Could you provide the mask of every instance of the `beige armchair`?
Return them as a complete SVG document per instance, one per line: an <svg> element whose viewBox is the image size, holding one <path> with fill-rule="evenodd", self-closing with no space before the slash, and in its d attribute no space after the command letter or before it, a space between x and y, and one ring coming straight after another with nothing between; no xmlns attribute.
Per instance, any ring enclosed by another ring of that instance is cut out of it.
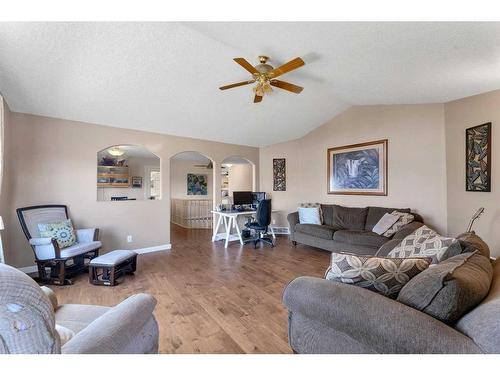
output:
<svg viewBox="0 0 500 375"><path fill-rule="evenodd" d="M157 323L152 313L156 305L156 300L148 294L135 294L114 307L70 304L59 305L55 294L48 288L38 286L29 276L10 266L0 264L0 337L0 353L11 353L34 354L38 353L51 354L59 353L68 354L137 354L157 353L159 335Z"/></svg>

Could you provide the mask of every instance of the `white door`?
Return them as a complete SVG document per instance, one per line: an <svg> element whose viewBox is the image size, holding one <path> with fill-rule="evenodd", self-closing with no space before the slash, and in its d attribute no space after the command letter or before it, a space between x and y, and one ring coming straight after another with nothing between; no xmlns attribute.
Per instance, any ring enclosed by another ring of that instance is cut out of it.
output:
<svg viewBox="0 0 500 375"><path fill-rule="evenodd" d="M161 175L159 167L145 167L145 199L161 199Z"/></svg>

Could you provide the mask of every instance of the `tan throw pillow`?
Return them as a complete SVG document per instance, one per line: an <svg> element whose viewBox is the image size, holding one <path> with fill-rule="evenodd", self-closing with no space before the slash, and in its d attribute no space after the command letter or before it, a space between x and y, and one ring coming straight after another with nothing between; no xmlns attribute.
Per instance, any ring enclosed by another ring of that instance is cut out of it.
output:
<svg viewBox="0 0 500 375"><path fill-rule="evenodd" d="M428 268L432 260L428 258L385 258L379 257L361 256L353 254L336 253L332 253L331 260L331 264L325 275L326 279L365 288L393 299L397 297L399 292L406 283L418 274Z"/></svg>
<svg viewBox="0 0 500 375"><path fill-rule="evenodd" d="M431 258L433 264L438 263L442 260L448 257L448 252L454 254L459 253L461 249L459 241L454 238L446 237L442 236L427 226L423 225L414 232L403 239L399 245L389 252L388 257L393 258L416 257L427 257Z"/></svg>
<svg viewBox="0 0 500 375"><path fill-rule="evenodd" d="M413 221L415 217L411 214L397 211L393 211L391 214L399 217L398 221L389 229L384 233L382 234L386 237L391 237L402 228Z"/></svg>
<svg viewBox="0 0 500 375"><path fill-rule="evenodd" d="M55 323L55 328L60 338L61 343L61 347L65 344L75 336L75 332L63 326L56 324Z"/></svg>
<svg viewBox="0 0 500 375"><path fill-rule="evenodd" d="M386 212L373 228L372 231L377 234L381 235L387 231L389 229L398 221L400 217L397 215L390 214Z"/></svg>

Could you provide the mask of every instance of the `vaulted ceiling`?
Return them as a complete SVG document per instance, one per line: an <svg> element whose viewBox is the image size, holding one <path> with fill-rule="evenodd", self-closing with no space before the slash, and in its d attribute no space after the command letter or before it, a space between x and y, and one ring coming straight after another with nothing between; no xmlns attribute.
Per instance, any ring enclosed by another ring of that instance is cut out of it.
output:
<svg viewBox="0 0 500 375"><path fill-rule="evenodd" d="M300 137L352 105L443 102L500 88L500 23L235 23L0 23L0 90L13 111L120 127L254 146L262 146ZM297 56L301 56L307 65L279 78L304 87L304 91L298 95L276 89L259 104L254 104L251 85L220 92L218 86L249 79L248 73L231 60L235 57L243 57L256 65L259 54L271 56L270 64L275 67Z"/></svg>

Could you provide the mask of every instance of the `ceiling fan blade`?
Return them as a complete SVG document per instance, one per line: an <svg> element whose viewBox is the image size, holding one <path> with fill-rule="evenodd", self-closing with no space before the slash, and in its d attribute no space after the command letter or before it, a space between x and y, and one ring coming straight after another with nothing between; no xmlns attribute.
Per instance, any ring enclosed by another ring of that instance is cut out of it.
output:
<svg viewBox="0 0 500 375"><path fill-rule="evenodd" d="M233 60L253 75L255 74L258 75L259 73L256 68L249 63L246 59L242 58L234 58Z"/></svg>
<svg viewBox="0 0 500 375"><path fill-rule="evenodd" d="M278 80L270 80L270 85L298 94L303 91L303 87L298 86L290 83Z"/></svg>
<svg viewBox="0 0 500 375"><path fill-rule="evenodd" d="M269 77L274 78L303 66L306 63L299 57L296 58L290 61L275 69L268 73Z"/></svg>
<svg viewBox="0 0 500 375"><path fill-rule="evenodd" d="M263 97L258 95L255 95L254 99L254 103L258 103L262 101Z"/></svg>
<svg viewBox="0 0 500 375"><path fill-rule="evenodd" d="M245 81L232 84L226 85L218 88L221 90L225 90L230 89L232 88L241 86L253 83L256 80L247 80L249 81Z"/></svg>

